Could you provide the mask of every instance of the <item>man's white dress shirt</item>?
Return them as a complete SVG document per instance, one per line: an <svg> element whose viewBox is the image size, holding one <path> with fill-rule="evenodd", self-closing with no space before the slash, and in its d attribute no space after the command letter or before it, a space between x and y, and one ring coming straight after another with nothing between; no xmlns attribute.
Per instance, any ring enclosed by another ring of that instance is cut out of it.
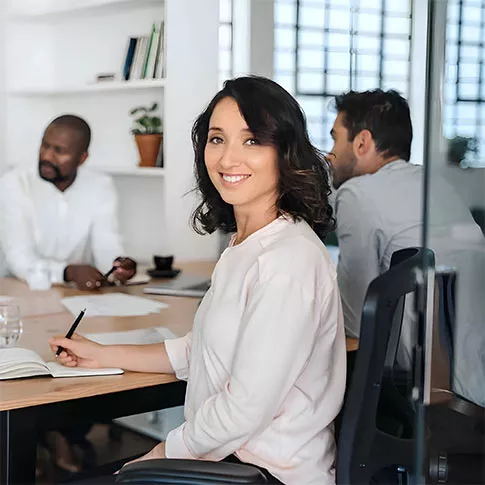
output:
<svg viewBox="0 0 485 485"><path fill-rule="evenodd" d="M333 422L342 405L345 385L346 355L343 321L335 268L323 244L305 221L296 222L280 217L239 244L229 247L224 251L213 272L212 283L197 312L192 332L183 338L166 341L166 348L177 377L188 381L185 408L185 423L169 433L166 442L166 457L220 460L233 453L242 461L266 468L283 483L290 485L329 485L335 483L334 465L335 453Z"/></svg>
<svg viewBox="0 0 485 485"><path fill-rule="evenodd" d="M337 191L335 202L339 248L338 279L342 300L346 332L353 337L359 336L363 302L369 283L375 278L389 269L392 254L399 249L423 245L423 167L400 160L385 165L375 173L352 178L343 183ZM461 395L485 407L485 240L479 227L474 221L469 210L451 186L437 173L433 173L430 190L429 215L429 247L435 252L437 269L441 266L453 267L457 273L457 301L455 331L454 390ZM401 337L400 362L405 365L409 365L416 326L411 315L411 305L406 304L406 310Z"/></svg>
<svg viewBox="0 0 485 485"><path fill-rule="evenodd" d="M52 283L62 282L65 267L70 264L92 264L103 273L109 270L115 258L124 254L118 230L117 197L112 181L109 177L81 166L73 184L63 192L59 190L51 183L40 178L37 169L15 169L9 172L0 179L0 244L9 272L18 278L27 279L30 271L34 270L39 264L48 269Z"/></svg>

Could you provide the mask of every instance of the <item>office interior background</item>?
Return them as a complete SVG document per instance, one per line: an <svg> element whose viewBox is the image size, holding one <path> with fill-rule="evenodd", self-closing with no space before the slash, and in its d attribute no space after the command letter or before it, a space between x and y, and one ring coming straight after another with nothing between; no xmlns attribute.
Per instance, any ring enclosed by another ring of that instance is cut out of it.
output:
<svg viewBox="0 0 485 485"><path fill-rule="evenodd" d="M222 245L219 236L198 236L187 223L196 199L192 189L192 149L189 130L195 118L226 78L251 73L272 77L297 98L306 114L312 140L322 151L331 149L330 131L336 114L330 105L334 96L349 89L395 89L409 99L414 129L411 162L432 166L431 174L442 173L481 220L485 204L485 0L437 0L438 9L433 74L434 95L429 138L425 137L428 103L425 87L427 83L428 2L418 0L12 0L0 3L0 169L0 174L16 166L35 166L41 137L48 122L61 113L75 113L87 119L94 133L88 163L91 168L112 174L120 199L120 224L128 255L148 264L153 254L174 254L176 260L216 259ZM145 35L155 23L164 23L165 46L163 78L122 81L120 77L128 37ZM138 168L138 156L130 129L132 121L128 111L138 106L157 102L163 122L163 167ZM114 73L116 79L96 82L96 75Z"/></svg>

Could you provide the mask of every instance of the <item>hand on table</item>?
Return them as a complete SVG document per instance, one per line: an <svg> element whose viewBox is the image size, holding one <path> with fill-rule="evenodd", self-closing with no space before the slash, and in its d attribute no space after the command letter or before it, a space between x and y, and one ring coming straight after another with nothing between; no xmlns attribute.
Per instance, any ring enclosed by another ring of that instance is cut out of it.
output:
<svg viewBox="0 0 485 485"><path fill-rule="evenodd" d="M137 264L133 259L126 257L117 257L113 263L113 267L117 267L113 273L114 278L122 283L124 283L131 278L136 274Z"/></svg>
<svg viewBox="0 0 485 485"><path fill-rule="evenodd" d="M57 336L48 340L54 355L57 351L58 347L63 347L64 349L57 358L57 361L66 366L71 367L99 368L106 367L102 362L102 358L107 350L106 347L88 339L74 332L70 340L62 336Z"/></svg>
<svg viewBox="0 0 485 485"><path fill-rule="evenodd" d="M65 270L65 282L74 282L80 290L86 290L90 291L99 289L105 280L102 273L94 267L90 265L78 264L71 265L68 265Z"/></svg>

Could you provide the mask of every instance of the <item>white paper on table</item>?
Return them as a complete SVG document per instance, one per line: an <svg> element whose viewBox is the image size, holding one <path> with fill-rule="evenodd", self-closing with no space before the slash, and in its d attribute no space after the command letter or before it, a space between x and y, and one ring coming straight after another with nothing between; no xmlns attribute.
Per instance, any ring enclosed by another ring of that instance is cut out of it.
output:
<svg viewBox="0 0 485 485"><path fill-rule="evenodd" d="M134 344L139 345L157 343L163 342L164 340L169 339L176 338L176 335L168 329L164 327L151 327L151 328L131 330L127 331L116 332L94 333L84 334L85 337L104 345L113 345Z"/></svg>
<svg viewBox="0 0 485 485"><path fill-rule="evenodd" d="M148 283L151 281L151 277L149 275L145 274L136 274L134 277L128 280L124 283L123 282L122 286L128 286L144 284Z"/></svg>
<svg viewBox="0 0 485 485"><path fill-rule="evenodd" d="M108 293L106 294L68 297L61 299L61 303L76 317L82 309L86 308L86 317L101 316L138 316L147 315L151 313L157 313L162 309L167 308L168 304L146 298L120 293Z"/></svg>

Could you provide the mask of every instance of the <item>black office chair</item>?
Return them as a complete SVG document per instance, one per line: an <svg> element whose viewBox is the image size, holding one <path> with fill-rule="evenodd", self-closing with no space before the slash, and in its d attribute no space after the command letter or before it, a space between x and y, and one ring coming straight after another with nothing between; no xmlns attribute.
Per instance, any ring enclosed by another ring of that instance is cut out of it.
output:
<svg viewBox="0 0 485 485"><path fill-rule="evenodd" d="M411 469L414 457L414 413L406 398L394 383L394 363L401 327L404 296L416 289L417 275L416 269L420 266L424 250L415 248L398 252L395 266L370 284L365 300L362 318L362 327L353 375L343 411L339 433L337 472L338 484L369 484L373 477L378 480L380 470L387 472L382 478L383 483L389 484L389 474L400 477ZM186 485L219 484L229 485L238 484L256 485L266 483L266 479L258 469L250 466L219 462L175 460L170 459L141 462L124 467L117 478L117 483ZM428 251L428 256L434 261L433 254ZM376 424L376 415L382 417Z"/></svg>
<svg viewBox="0 0 485 485"><path fill-rule="evenodd" d="M480 446L475 444L475 451L469 451L470 445L473 441L467 432L471 432L475 441L480 441L479 435L485 436L485 409L457 394L452 391L455 329L456 319L456 296L457 274L452 268L436 270L435 286L436 294L436 305L438 325L436 329L433 343L434 357L441 364L439 386L441 391L448 394L449 398L429 409L431 426L442 423L446 420L446 426L452 425L452 429L458 429L461 436L460 440L452 444L450 453L447 449L446 437L439 432L442 426L438 426L438 433L432 433L431 438L435 449L430 455L430 478L445 484L451 480L455 483L485 483L485 440L482 444L481 451L476 451ZM439 447L440 451L435 450Z"/></svg>

